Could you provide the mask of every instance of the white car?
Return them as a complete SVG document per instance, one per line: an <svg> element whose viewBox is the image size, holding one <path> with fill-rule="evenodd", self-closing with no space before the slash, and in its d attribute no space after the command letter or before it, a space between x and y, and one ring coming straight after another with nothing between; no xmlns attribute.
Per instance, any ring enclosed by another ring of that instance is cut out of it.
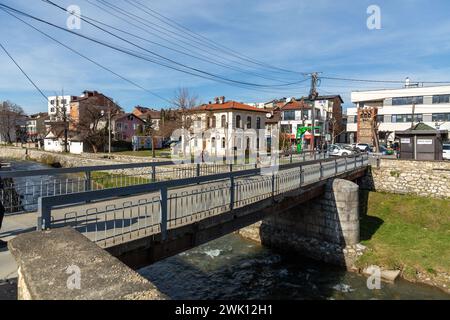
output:
<svg viewBox="0 0 450 320"><path fill-rule="evenodd" d="M370 152L371 148L369 144L358 143L357 145L356 143L356 148L357 148L362 152Z"/></svg>
<svg viewBox="0 0 450 320"><path fill-rule="evenodd" d="M349 147L346 148L345 146L333 144L329 146L329 154L332 156L348 156L354 154L354 150L353 152Z"/></svg>
<svg viewBox="0 0 450 320"><path fill-rule="evenodd" d="M443 144L443 159L446 160L450 160L450 144Z"/></svg>

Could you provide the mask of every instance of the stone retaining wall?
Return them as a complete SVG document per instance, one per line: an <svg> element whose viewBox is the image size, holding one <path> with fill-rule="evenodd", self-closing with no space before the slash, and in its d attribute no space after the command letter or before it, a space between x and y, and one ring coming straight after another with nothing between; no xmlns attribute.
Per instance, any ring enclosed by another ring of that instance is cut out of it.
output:
<svg viewBox="0 0 450 320"><path fill-rule="evenodd" d="M425 197L444 198L450 198L450 161L419 161L409 160L381 159L379 168L372 166L369 171L367 176L362 181L361 188L382 192L402 194L411 194Z"/></svg>
<svg viewBox="0 0 450 320"><path fill-rule="evenodd" d="M337 265L345 266L351 268L357 258L365 248L359 244L359 216L358 185L346 180L335 179L328 183L325 194L293 209L271 216L258 223L238 231L244 237L256 241L267 247L287 252L295 252L314 259Z"/></svg>

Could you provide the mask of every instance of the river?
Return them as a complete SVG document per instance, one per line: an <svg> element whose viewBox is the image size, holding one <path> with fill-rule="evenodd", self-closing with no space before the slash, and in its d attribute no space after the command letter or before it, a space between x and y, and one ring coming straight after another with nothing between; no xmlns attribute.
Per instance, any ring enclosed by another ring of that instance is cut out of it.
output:
<svg viewBox="0 0 450 320"><path fill-rule="evenodd" d="M450 296L435 288L400 280L393 284L382 283L381 290L368 290L366 283L366 278L358 274L344 271L335 267L299 257L280 255L251 241L247 240L236 234L231 234L224 237L139 270L139 273L156 285L161 291L173 299L299 299L337 299L450 299Z"/></svg>
<svg viewBox="0 0 450 320"><path fill-rule="evenodd" d="M281 255L251 241L244 239L236 234L231 234L219 239L154 264L139 270L139 273L156 285L161 291L173 299L335 299L450 299L450 296L435 288L400 280L393 284L382 283L382 290L369 290L366 285L366 278L358 274L344 271L334 267L296 256ZM12 170L25 170L49 168L45 165L29 161L12 161Z"/></svg>

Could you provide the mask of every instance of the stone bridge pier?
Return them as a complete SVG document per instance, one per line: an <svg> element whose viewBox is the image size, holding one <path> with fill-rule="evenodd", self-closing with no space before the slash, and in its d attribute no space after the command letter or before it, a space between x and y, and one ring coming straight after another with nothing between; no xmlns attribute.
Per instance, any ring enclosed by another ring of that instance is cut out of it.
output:
<svg viewBox="0 0 450 320"><path fill-rule="evenodd" d="M338 179L328 181L323 195L286 211L270 215L262 221L238 231L242 236L259 242L264 246L286 253L292 253L333 264L346 267L350 269L364 248L359 243L360 228L359 223L359 186L351 181Z"/></svg>

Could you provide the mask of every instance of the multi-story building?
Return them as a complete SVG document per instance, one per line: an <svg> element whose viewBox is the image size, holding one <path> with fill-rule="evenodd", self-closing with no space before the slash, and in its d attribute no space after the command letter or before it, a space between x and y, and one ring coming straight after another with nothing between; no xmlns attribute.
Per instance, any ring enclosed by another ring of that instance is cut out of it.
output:
<svg viewBox="0 0 450 320"><path fill-rule="evenodd" d="M142 119L135 115L131 113L125 113L127 114L122 114L115 116L112 121L113 134L116 140L121 141L132 142L133 136L142 135L146 123Z"/></svg>
<svg viewBox="0 0 450 320"><path fill-rule="evenodd" d="M30 115L26 121L26 130L28 141L34 142L44 138L47 134L45 122L49 119L49 117L48 113L37 113L39 114Z"/></svg>
<svg viewBox="0 0 450 320"><path fill-rule="evenodd" d="M370 143L371 137L373 141L377 137L379 142L384 143L394 142L396 132L405 130L420 122L437 129L444 130L450 130L450 86L440 86L420 87L417 85L411 85L408 80L404 88L394 89L387 89L364 91L356 91L352 92L351 97L355 107L347 109L347 131L349 132L350 142L359 142Z"/></svg>
<svg viewBox="0 0 450 320"><path fill-rule="evenodd" d="M306 98L297 99L293 98L284 99L286 101L278 100L275 102L274 115L277 111L281 113L280 126L280 132L286 134L292 140L296 140L297 131L299 127L317 127L314 131L314 145L318 146L325 142L330 143L339 142L343 139L343 135L345 131L342 114L342 107L343 99L338 95L330 96L319 96L315 101L311 101ZM305 134L306 147L312 146L312 134Z"/></svg>
<svg viewBox="0 0 450 320"><path fill-rule="evenodd" d="M265 123L267 110L258 108L234 101L225 101L225 97L220 97L215 99L214 103L205 104L190 110L186 117L185 123L189 123L190 137L183 137L182 135L182 145L187 146L192 154L199 150L210 157L231 157L250 152L256 152L262 146L259 133L262 129L262 137L264 138ZM211 129L212 135L210 136L203 134ZM190 141L183 141L186 138ZM200 136L195 134L200 132ZM252 133L256 133L257 137Z"/></svg>
<svg viewBox="0 0 450 320"><path fill-rule="evenodd" d="M91 116L91 113L95 112L99 114L103 111L105 115L110 111L114 114L121 109L112 99L96 91L89 91L85 90L80 96L71 96L67 95L61 96L52 96L48 97L48 112L49 118L46 124L51 127L54 123L59 123L59 124L65 120L69 123L69 128L72 130L76 130L80 122L84 123L92 118L96 118L95 116ZM104 122L104 126L106 123L105 119Z"/></svg>

